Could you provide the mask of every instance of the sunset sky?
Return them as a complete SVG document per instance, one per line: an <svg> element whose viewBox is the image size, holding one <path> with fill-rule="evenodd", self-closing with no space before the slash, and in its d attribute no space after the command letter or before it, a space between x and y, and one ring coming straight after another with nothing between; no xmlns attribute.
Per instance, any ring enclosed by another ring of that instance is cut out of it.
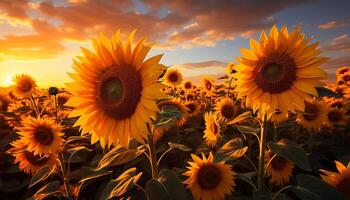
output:
<svg viewBox="0 0 350 200"><path fill-rule="evenodd" d="M19 73L26 73L32 75L41 87L56 86L62 87L69 79L66 73L71 71L72 58L80 54L80 46L90 48L90 38L96 36L99 32L103 32L110 36L119 28L125 35L134 29L138 29L136 37L145 36L156 43L151 55L164 53L162 63L166 65L174 65L182 70L189 79L202 74L222 74L227 62L234 61L240 54L238 50L242 47L248 47L250 37L258 38L262 28L267 30L275 23L279 28L285 23L290 31L296 26L300 26L307 36L311 36L320 41L320 48L324 51L323 55L332 58L324 67L332 78L336 68L345 65L350 65L350 0L344 0L306 1L260 0L240 1L236 0L171 0L167 1L153 0L53 0L46 1L36 0L0 0L0 87L9 84L13 75Z"/></svg>

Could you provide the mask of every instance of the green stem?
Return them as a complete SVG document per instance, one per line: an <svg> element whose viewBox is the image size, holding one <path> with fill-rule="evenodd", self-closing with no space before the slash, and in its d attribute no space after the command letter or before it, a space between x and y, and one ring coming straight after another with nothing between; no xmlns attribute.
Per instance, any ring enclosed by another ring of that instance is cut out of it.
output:
<svg viewBox="0 0 350 200"><path fill-rule="evenodd" d="M153 179L157 179L158 177L158 168L156 154L156 150L155 145L153 139L153 133L154 133L151 129L150 125L148 123L147 126L149 133L147 137L148 137L148 144L149 152L151 160L150 160L152 172L152 177Z"/></svg>
<svg viewBox="0 0 350 200"><path fill-rule="evenodd" d="M36 116L37 118L40 117L40 114L37 104L36 104L34 96L32 95L30 99L32 102L34 108L35 114L36 112Z"/></svg>
<svg viewBox="0 0 350 200"><path fill-rule="evenodd" d="M274 123L274 141L277 142L278 142L279 137L278 136L278 127L277 123Z"/></svg>
<svg viewBox="0 0 350 200"><path fill-rule="evenodd" d="M231 86L233 79L232 77L231 77L228 88L227 95L228 99L230 96L230 92Z"/></svg>
<svg viewBox="0 0 350 200"><path fill-rule="evenodd" d="M263 116L261 130L260 143L259 162L258 181L258 190L259 192L263 192L264 191L265 173L265 158L266 142L267 136L266 138L267 132L266 126L267 126L266 114Z"/></svg>
<svg viewBox="0 0 350 200"><path fill-rule="evenodd" d="M65 187L66 193L66 195L69 200L73 200L73 197L69 187L69 180L67 176L67 172L66 167L64 164L64 160L63 153L61 153L59 161L60 163L62 175L63 182Z"/></svg>

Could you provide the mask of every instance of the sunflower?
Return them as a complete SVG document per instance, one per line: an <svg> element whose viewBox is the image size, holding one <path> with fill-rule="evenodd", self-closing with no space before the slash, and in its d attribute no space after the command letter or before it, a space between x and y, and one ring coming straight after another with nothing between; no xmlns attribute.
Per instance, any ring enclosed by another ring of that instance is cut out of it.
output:
<svg viewBox="0 0 350 200"><path fill-rule="evenodd" d="M308 44L311 38L305 39L299 28L295 29L290 35L285 25L279 32L276 26L272 26L268 37L263 30L260 39L260 43L253 39L250 40L250 44L251 50L245 49L241 49L243 57L239 58L240 65L236 67L237 73L233 75L237 80L235 89L238 93L238 98L246 96L246 104L252 106L254 112L258 110L263 117L266 113L268 118L278 109L285 114L288 110L293 111L298 109L304 111L304 100L310 95L319 96L314 86L320 86L324 84L320 81L327 78L326 72L320 68L321 64L325 63L328 59L317 56L321 53L317 49L318 43Z"/></svg>
<svg viewBox="0 0 350 200"><path fill-rule="evenodd" d="M174 87L179 85L181 84L183 80L183 76L179 70L178 69L168 68L166 72L163 77L164 81L164 84Z"/></svg>
<svg viewBox="0 0 350 200"><path fill-rule="evenodd" d="M336 71L336 76L339 77L348 72L350 72L350 66L345 66L338 68Z"/></svg>
<svg viewBox="0 0 350 200"><path fill-rule="evenodd" d="M282 113L281 111L277 110L271 117L269 120L271 122L278 124L282 122L287 120L288 118L288 113Z"/></svg>
<svg viewBox="0 0 350 200"><path fill-rule="evenodd" d="M14 85L12 89L13 89L13 94L18 98L31 98L34 93L37 86L35 81L31 76L23 74L19 75L16 75L13 79Z"/></svg>
<svg viewBox="0 0 350 200"><path fill-rule="evenodd" d="M23 170L25 173L34 175L37 172L43 167L45 166L54 167L59 163L58 157L56 154L44 155L46 156L35 155L31 152L27 150L27 146L23 141L19 140L17 140L10 144L14 147L8 151L15 157L15 163L19 163L19 169Z"/></svg>
<svg viewBox="0 0 350 200"><path fill-rule="evenodd" d="M270 150L266 152L265 157L265 164L266 166L269 162L271 163L267 166L266 175L266 176L271 177L270 179L270 183L278 186L282 186L289 182L290 177L291 177L294 166L292 162L282 157L276 155L274 158L275 154L271 151ZM269 161L273 158L271 162Z"/></svg>
<svg viewBox="0 0 350 200"><path fill-rule="evenodd" d="M196 101L187 101L185 104L185 105L188 109L188 112L189 116L193 117L194 116L198 116L196 115L200 114L201 110L201 108L200 104Z"/></svg>
<svg viewBox="0 0 350 200"><path fill-rule="evenodd" d="M226 73L229 75L231 75L237 72L235 69L236 65L232 62L229 62L227 65L226 69Z"/></svg>
<svg viewBox="0 0 350 200"><path fill-rule="evenodd" d="M222 98L220 101L216 102L215 107L216 108L214 108L218 115L218 119L224 121L228 121L233 119L237 111L237 109L232 99L228 98Z"/></svg>
<svg viewBox="0 0 350 200"><path fill-rule="evenodd" d="M34 155L43 155L54 154L59 151L63 141L61 129L62 129L60 125L56 125L52 120L48 119L39 119L28 117L22 123L22 127L18 128L19 132L17 133L22 137L22 141L28 146L27 149L28 151L33 152Z"/></svg>
<svg viewBox="0 0 350 200"><path fill-rule="evenodd" d="M213 77L206 76L202 78L202 83L203 87L207 92L211 94L214 90L214 85L215 81Z"/></svg>
<svg viewBox="0 0 350 200"><path fill-rule="evenodd" d="M349 116L347 116L345 111L342 109L336 108L332 108L328 110L327 116L329 121L331 125L339 125L346 126L349 119Z"/></svg>
<svg viewBox="0 0 350 200"><path fill-rule="evenodd" d="M350 164L349 162L346 168L341 162L337 161L335 161L336 167L338 171L338 173L329 171L327 170L319 170L325 174L326 175L321 175L322 179L330 185L337 189L338 191L342 193L349 198L350 198L350 189L349 191L350 185Z"/></svg>
<svg viewBox="0 0 350 200"><path fill-rule="evenodd" d="M195 200L220 200L225 199L225 195L230 195L234 191L233 187L236 186L234 179L234 173L230 166L223 161L219 162L215 162L211 151L207 159L203 153L201 158L193 154L191 156L194 162L187 162L191 166L186 167L189 169L183 175L189 178L184 182L190 190Z"/></svg>
<svg viewBox="0 0 350 200"><path fill-rule="evenodd" d="M339 108L343 108L345 105L345 104L344 100L340 98L328 97L324 97L323 99L325 103L329 105L331 107Z"/></svg>
<svg viewBox="0 0 350 200"><path fill-rule="evenodd" d="M165 86L158 81L166 68L166 66L159 64L162 54L145 59L152 46L143 39L133 45L134 31L130 34L126 42L122 41L119 31L109 40L104 34L100 34L99 38L93 40L94 52L84 48L82 48L84 56L78 56L73 65L76 73L70 75L75 82L66 84L75 95L64 105L76 108L70 113L70 117L80 117L77 121L74 126L80 126L83 135L91 133L91 142L94 143L100 140L102 147L120 144L128 149L129 138L133 137L139 142L144 143L148 132L145 124L151 122L151 117L155 119L158 109L155 100L159 98L164 98L167 96L160 90Z"/></svg>
<svg viewBox="0 0 350 200"><path fill-rule="evenodd" d="M205 121L205 127L206 127L204 131L204 137L208 146L213 147L215 147L219 138L221 137L221 126L218 119L217 118L217 114L212 112L207 112L209 113L205 113L204 117Z"/></svg>
<svg viewBox="0 0 350 200"><path fill-rule="evenodd" d="M321 102L316 100L317 99L311 99L313 100L305 101L305 108L304 112L298 112L297 115L296 121L304 127L310 131L313 130L317 130L321 128L321 127L325 125L327 126L329 124L327 115L329 108L327 104Z"/></svg>
<svg viewBox="0 0 350 200"><path fill-rule="evenodd" d="M349 85L350 81L350 71L349 71L343 74L338 77L337 78L338 82L341 81L344 83L342 84Z"/></svg>
<svg viewBox="0 0 350 200"><path fill-rule="evenodd" d="M194 85L193 84L191 81L188 80L183 83L183 88L185 91L189 91L192 90Z"/></svg>
<svg viewBox="0 0 350 200"><path fill-rule="evenodd" d="M336 93L340 95L346 99L349 99L350 97L350 87L349 87L345 85L331 85L327 87L329 88Z"/></svg>

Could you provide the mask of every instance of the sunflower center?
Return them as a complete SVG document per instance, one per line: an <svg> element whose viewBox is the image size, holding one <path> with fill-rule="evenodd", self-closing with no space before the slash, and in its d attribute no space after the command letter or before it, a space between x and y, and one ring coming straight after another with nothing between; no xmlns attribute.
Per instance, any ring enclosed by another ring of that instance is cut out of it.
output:
<svg viewBox="0 0 350 200"><path fill-rule="evenodd" d="M49 159L48 157L44 156L35 155L31 152L27 151L24 151L24 154L27 160L33 165L37 166L41 166L45 164Z"/></svg>
<svg viewBox="0 0 350 200"><path fill-rule="evenodd" d="M281 157L277 156L276 157L275 156L271 162L271 166L274 170L278 170L279 171L284 169L288 161L285 159Z"/></svg>
<svg viewBox="0 0 350 200"><path fill-rule="evenodd" d="M336 110L333 110L331 111L327 114L329 121L334 123L339 122L342 118L342 113L340 111Z"/></svg>
<svg viewBox="0 0 350 200"><path fill-rule="evenodd" d="M342 179L337 186L338 191L342 192L344 194L348 197L350 197L350 189L349 191L350 183L350 177L346 177Z"/></svg>
<svg viewBox="0 0 350 200"><path fill-rule="evenodd" d="M235 112L234 107L231 105L226 104L226 105L223 106L221 110L222 115L227 119L230 119L234 116Z"/></svg>
<svg viewBox="0 0 350 200"><path fill-rule="evenodd" d="M23 92L27 92L31 90L32 86L33 85L29 82L23 81L19 83L17 87L18 87L19 90Z"/></svg>
<svg viewBox="0 0 350 200"><path fill-rule="evenodd" d="M189 103L191 104L187 104L186 106L189 110L190 111L188 112L192 114L195 110L196 107L195 106L193 103Z"/></svg>
<svg viewBox="0 0 350 200"><path fill-rule="evenodd" d="M211 130L216 136L218 132L218 125L217 127L216 123L212 123L211 126Z"/></svg>
<svg viewBox="0 0 350 200"><path fill-rule="evenodd" d="M177 82L179 77L178 78L178 74L174 72L173 72L169 74L168 79L170 82Z"/></svg>
<svg viewBox="0 0 350 200"><path fill-rule="evenodd" d="M265 92L274 93L280 93L290 89L296 79L296 65L294 60L284 55L274 54L264 58L259 61L258 62L254 72L256 84Z"/></svg>
<svg viewBox="0 0 350 200"><path fill-rule="evenodd" d="M189 101L194 99L194 96L192 94L188 94L187 97L188 102Z"/></svg>
<svg viewBox="0 0 350 200"><path fill-rule="evenodd" d="M307 102L305 102L305 111L303 115L304 119L308 121L311 121L316 119L319 113L319 109L318 109L317 105Z"/></svg>
<svg viewBox="0 0 350 200"><path fill-rule="evenodd" d="M212 164L207 164L209 165L205 165L200 168L198 174L198 183L201 187L203 189L210 190L216 188L219 184L222 178L222 175L218 167Z"/></svg>
<svg viewBox="0 0 350 200"><path fill-rule="evenodd" d="M337 101L333 103L332 102L330 106L333 107L342 108L343 107L343 103L339 101Z"/></svg>
<svg viewBox="0 0 350 200"><path fill-rule="evenodd" d="M343 78L343 80L347 82L350 81L350 75L344 75Z"/></svg>
<svg viewBox="0 0 350 200"><path fill-rule="evenodd" d="M41 144L46 145L47 145L51 144L54 138L52 130L47 127L41 126L35 129L34 136L35 140Z"/></svg>
<svg viewBox="0 0 350 200"><path fill-rule="evenodd" d="M212 83L210 81L206 81L206 82L205 86L207 90L211 90L212 88Z"/></svg>
<svg viewBox="0 0 350 200"><path fill-rule="evenodd" d="M188 83L184 83L186 84L184 85L186 89L190 89L192 86L193 85L189 82L186 82Z"/></svg>
<svg viewBox="0 0 350 200"><path fill-rule="evenodd" d="M129 117L134 113L139 102L141 97L142 91L142 82L140 74L132 67L126 67L116 66L110 68L101 76L100 81L98 85L97 92L97 101L100 108L110 117L118 120L122 120Z"/></svg>

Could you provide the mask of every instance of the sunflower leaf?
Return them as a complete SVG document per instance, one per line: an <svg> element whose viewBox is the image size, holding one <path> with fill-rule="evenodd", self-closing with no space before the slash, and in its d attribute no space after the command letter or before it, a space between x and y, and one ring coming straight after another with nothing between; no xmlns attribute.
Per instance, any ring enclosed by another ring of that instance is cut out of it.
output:
<svg viewBox="0 0 350 200"><path fill-rule="evenodd" d="M151 180L147 182L146 187L146 193L148 198L154 200L171 200L173 199L171 195L167 190L166 188L159 180L155 179L151 179Z"/></svg>
<svg viewBox="0 0 350 200"><path fill-rule="evenodd" d="M301 175L297 175L298 186L294 188L293 187L293 192L300 198L304 200L327 200L331 199L344 200L346 199L343 194L339 192L334 188L318 178L309 175L303 174L299 174Z"/></svg>
<svg viewBox="0 0 350 200"><path fill-rule="evenodd" d="M143 153L143 150L135 150L131 149L127 150L121 147L122 146L117 146L109 152L102 157L104 158L101 159L97 168L98 170L106 167L110 167L124 164L129 162L133 160Z"/></svg>
<svg viewBox="0 0 350 200"><path fill-rule="evenodd" d="M29 188L30 188L40 182L45 180L46 179L57 170L53 167L45 166L46 167L41 168L32 178L30 182Z"/></svg>
<svg viewBox="0 0 350 200"><path fill-rule="evenodd" d="M240 138L234 138L223 145L219 151L221 153L225 154L231 158L235 158L234 159L242 157L246 152L248 149L249 148L243 145L243 140Z"/></svg>
<svg viewBox="0 0 350 200"><path fill-rule="evenodd" d="M142 172L136 175L136 168L131 168L120 175L117 179L113 180L110 181L105 187L99 199L102 200L106 200L111 199L115 197L119 197L121 196L130 190L138 181L141 177L142 176Z"/></svg>
<svg viewBox="0 0 350 200"><path fill-rule="evenodd" d="M167 144L169 145L169 149L178 149L183 151L187 151L187 152L192 150L192 149L184 145L170 142Z"/></svg>
<svg viewBox="0 0 350 200"><path fill-rule="evenodd" d="M166 169L164 169L160 171L159 176L160 178L158 179L164 186L169 193L170 193L174 200L181 200L186 199L186 192L185 188L177 174L174 171Z"/></svg>
<svg viewBox="0 0 350 200"><path fill-rule="evenodd" d="M315 88L317 92L319 97L332 97L341 98L342 96L343 95L338 94L327 88L323 87L315 87Z"/></svg>
<svg viewBox="0 0 350 200"><path fill-rule="evenodd" d="M40 189L33 195L33 199L37 200L41 200L54 195L59 195L59 194L63 195L59 188L61 184L61 182L59 181L54 181L47 184Z"/></svg>
<svg viewBox="0 0 350 200"><path fill-rule="evenodd" d="M227 123L229 125L236 124L243 121L244 120L250 117L251 117L251 111L246 111L248 112L245 112L241 114L234 119Z"/></svg>
<svg viewBox="0 0 350 200"><path fill-rule="evenodd" d="M309 161L303 148L302 148L292 141L283 139L285 140L280 140L283 141L278 143L270 142L268 143L269 149L274 153L281 157L282 157L291 161L296 165L301 168L308 171L311 171Z"/></svg>

